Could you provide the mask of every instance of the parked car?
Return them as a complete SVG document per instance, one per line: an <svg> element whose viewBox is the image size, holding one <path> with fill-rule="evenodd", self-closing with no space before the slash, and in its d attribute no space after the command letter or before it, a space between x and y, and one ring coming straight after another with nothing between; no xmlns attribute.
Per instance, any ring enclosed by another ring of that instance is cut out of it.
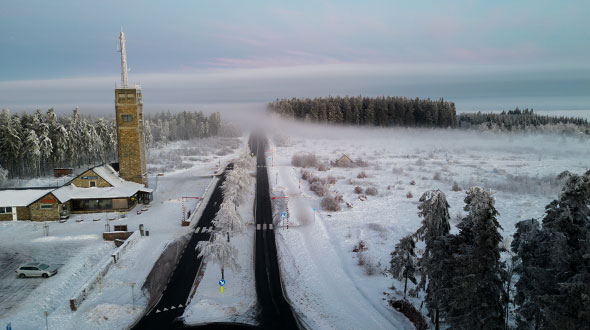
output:
<svg viewBox="0 0 590 330"><path fill-rule="evenodd" d="M55 275L57 272L57 266L51 266L46 264L40 263L28 263L22 265L15 270L19 278L32 277L41 277L46 278Z"/></svg>

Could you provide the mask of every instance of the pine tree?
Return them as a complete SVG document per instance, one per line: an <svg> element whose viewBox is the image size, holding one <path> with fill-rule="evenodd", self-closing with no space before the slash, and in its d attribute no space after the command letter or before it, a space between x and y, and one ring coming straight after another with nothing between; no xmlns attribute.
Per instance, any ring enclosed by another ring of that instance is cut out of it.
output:
<svg viewBox="0 0 590 330"><path fill-rule="evenodd" d="M404 281L404 299L406 299L407 288L408 280L409 280L416 285L417 283L415 276L417 269L417 263L415 251L415 242L412 236L403 237L397 245L396 243L395 250L391 254L389 273L393 278L400 281Z"/></svg>
<svg viewBox="0 0 590 330"><path fill-rule="evenodd" d="M479 187L472 187L467 191L465 210L470 213L457 225L460 231L458 235L452 236L449 240L449 246L452 256L449 260L449 285L444 290L446 299L443 305L447 321L453 329L500 329L504 328L503 307L504 288L502 280L503 270L503 265L500 261L500 245L502 238L498 231L501 228L496 218L498 214L492 193Z"/></svg>
<svg viewBox="0 0 590 330"><path fill-rule="evenodd" d="M519 329L526 329L533 327L537 329L585 329L590 322L590 256L590 170L583 175L567 173L562 174L567 180L558 198L546 206L546 211L541 228L535 220L517 223L517 230L511 247L522 261L517 269L519 279L516 285L517 293L515 300L517 307Z"/></svg>
<svg viewBox="0 0 590 330"><path fill-rule="evenodd" d="M439 190L426 191L422 196L421 195L418 215L423 218L422 225L415 234L417 238L424 240L426 246L423 254L419 261L419 270L421 275L421 279L418 287L426 290L425 300L431 319L435 324L435 330L440 330L441 307L444 301L443 290L445 286L446 272L445 261L449 258L448 253L447 240L450 230L448 204L445 194Z"/></svg>

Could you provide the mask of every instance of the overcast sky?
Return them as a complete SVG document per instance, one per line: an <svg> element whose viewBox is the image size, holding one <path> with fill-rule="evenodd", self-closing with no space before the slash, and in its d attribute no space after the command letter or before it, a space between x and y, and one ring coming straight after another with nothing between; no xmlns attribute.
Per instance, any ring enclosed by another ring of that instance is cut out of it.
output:
<svg viewBox="0 0 590 330"><path fill-rule="evenodd" d="M120 57L116 50L121 25L126 33L130 81L142 82L146 109L181 108L196 104L254 102L262 103L280 97L297 97L352 94L444 98L455 100L459 109L469 110L516 106L555 109L590 109L590 36L590 1L497 0L492 1L194 1L30 1L3 1L0 10L0 106L18 110L53 106L67 108L73 106L110 110L113 104L113 88L120 75Z"/></svg>

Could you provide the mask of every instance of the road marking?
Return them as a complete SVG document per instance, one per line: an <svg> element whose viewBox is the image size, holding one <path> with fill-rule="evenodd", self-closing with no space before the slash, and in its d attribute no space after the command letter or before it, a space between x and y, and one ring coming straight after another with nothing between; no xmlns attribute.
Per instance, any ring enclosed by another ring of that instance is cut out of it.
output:
<svg viewBox="0 0 590 330"><path fill-rule="evenodd" d="M195 230L195 233L199 233L201 229L201 227L197 227Z"/></svg>
<svg viewBox="0 0 590 330"><path fill-rule="evenodd" d="M263 230L266 230L267 228L267 224L263 224Z"/></svg>
<svg viewBox="0 0 590 330"><path fill-rule="evenodd" d="M161 312L158 308L156 312L156 313L160 313Z"/></svg>
<svg viewBox="0 0 590 330"><path fill-rule="evenodd" d="M180 308L185 307L181 304L179 304L178 308Z"/></svg>
<svg viewBox="0 0 590 330"><path fill-rule="evenodd" d="M269 224L269 230L273 230L273 224Z"/></svg>
<svg viewBox="0 0 590 330"><path fill-rule="evenodd" d="M164 308L163 311L168 311L168 309L166 308Z"/></svg>
<svg viewBox="0 0 590 330"><path fill-rule="evenodd" d="M257 224L256 226L257 230L260 230L260 224Z"/></svg>
<svg viewBox="0 0 590 330"><path fill-rule="evenodd" d="M177 308L175 306L171 306L170 310Z"/></svg>

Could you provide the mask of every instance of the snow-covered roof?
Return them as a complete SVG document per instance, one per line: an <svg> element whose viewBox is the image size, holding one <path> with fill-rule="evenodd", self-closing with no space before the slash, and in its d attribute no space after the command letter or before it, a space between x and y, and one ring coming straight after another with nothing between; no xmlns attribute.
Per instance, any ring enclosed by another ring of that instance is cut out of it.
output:
<svg viewBox="0 0 590 330"><path fill-rule="evenodd" d="M95 173L112 185L112 187L97 187L83 188L75 186L73 183L58 189L53 192L56 197L63 203L72 199L90 199L113 198L120 198L129 197L140 191L149 193L153 191L152 189L146 188L141 184L124 180L118 176L117 172L109 165L102 165L92 169Z"/></svg>
<svg viewBox="0 0 590 330"><path fill-rule="evenodd" d="M125 183L126 181L120 178L114 169L109 165L103 165L93 168L92 170L98 175L113 186L116 186L122 183Z"/></svg>
<svg viewBox="0 0 590 330"><path fill-rule="evenodd" d="M0 190L0 207L22 207L27 206L52 191L54 189L27 189L19 190L12 189L8 190Z"/></svg>
<svg viewBox="0 0 590 330"><path fill-rule="evenodd" d="M84 188L78 187L72 184L62 187L54 191L53 193L62 203L72 199L90 199L113 198L125 198L133 195L143 187L143 185L131 182L126 182L113 187L96 187Z"/></svg>

